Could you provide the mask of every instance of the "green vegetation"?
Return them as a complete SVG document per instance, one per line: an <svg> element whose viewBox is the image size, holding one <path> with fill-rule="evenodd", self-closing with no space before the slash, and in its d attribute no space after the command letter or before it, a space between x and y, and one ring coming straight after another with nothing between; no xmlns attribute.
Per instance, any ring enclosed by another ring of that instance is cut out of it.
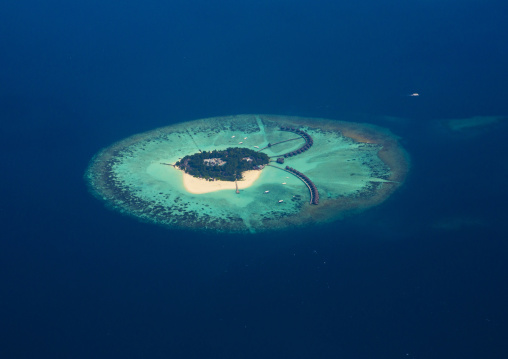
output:
<svg viewBox="0 0 508 359"><path fill-rule="evenodd" d="M236 147L231 147L221 151L214 150L209 152L205 151L184 157L179 161L175 163L175 166L183 170L187 173L195 177L209 179L214 179L226 181L234 181L242 178L242 172L259 168L261 166L268 164L269 158L266 154L254 151L246 148Z"/></svg>

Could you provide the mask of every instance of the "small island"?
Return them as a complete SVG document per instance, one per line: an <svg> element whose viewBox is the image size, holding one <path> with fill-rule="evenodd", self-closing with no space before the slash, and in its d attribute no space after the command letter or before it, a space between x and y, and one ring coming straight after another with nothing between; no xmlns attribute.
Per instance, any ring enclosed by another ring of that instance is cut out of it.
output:
<svg viewBox="0 0 508 359"><path fill-rule="evenodd" d="M290 229L342 219L382 203L403 184L409 167L409 160L397 137L388 130L369 124L312 118L286 116L248 114L210 118L174 124L126 138L98 152L92 159L85 175L91 193L111 208L140 219L173 228L240 233L253 233L279 229Z"/></svg>
<svg viewBox="0 0 508 359"><path fill-rule="evenodd" d="M263 153L240 147L230 147L225 150L217 151L218 150L200 152L190 155L184 157L175 163L176 167L197 178L203 178L207 180L234 181L242 179L242 174L244 171L259 170L269 163L269 156Z"/></svg>

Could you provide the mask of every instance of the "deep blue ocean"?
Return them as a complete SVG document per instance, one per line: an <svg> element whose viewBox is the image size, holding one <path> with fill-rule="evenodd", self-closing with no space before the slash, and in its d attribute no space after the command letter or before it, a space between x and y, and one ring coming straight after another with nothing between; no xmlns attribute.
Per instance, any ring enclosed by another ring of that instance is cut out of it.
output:
<svg viewBox="0 0 508 359"><path fill-rule="evenodd" d="M118 1L3 0L0 6L0 189L0 358L369 358L508 358L508 144L508 120L458 133L448 130L437 120L489 116L508 116L508 2L491 0L363 1L256 0ZM391 129L411 156L411 171L404 186L382 205L345 220L307 229L254 235L216 235L164 229L111 211L89 193L82 175L95 152L129 135L186 120L243 113L283 114L369 122Z"/></svg>

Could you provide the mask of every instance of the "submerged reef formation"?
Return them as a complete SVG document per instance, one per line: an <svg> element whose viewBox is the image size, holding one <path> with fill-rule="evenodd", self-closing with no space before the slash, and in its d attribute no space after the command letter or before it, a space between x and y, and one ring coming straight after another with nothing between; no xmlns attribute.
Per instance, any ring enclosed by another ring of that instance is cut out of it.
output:
<svg viewBox="0 0 508 359"><path fill-rule="evenodd" d="M409 166L407 154L399 145L397 137L387 130L373 125L323 119L268 115L240 115L211 118L176 124L129 137L101 150L91 161L85 175L91 192L106 203L109 207L142 220L173 228L179 228L228 232L255 232L328 222L379 204L391 195L404 182ZM201 191L191 191L187 185L189 177L201 187Z"/></svg>
<svg viewBox="0 0 508 359"><path fill-rule="evenodd" d="M508 117L504 116L473 116L475 117L448 119L440 119L435 121L435 126L439 133L447 136L451 136L464 139L469 138L474 138L480 135L485 134L491 131L503 131L508 121Z"/></svg>

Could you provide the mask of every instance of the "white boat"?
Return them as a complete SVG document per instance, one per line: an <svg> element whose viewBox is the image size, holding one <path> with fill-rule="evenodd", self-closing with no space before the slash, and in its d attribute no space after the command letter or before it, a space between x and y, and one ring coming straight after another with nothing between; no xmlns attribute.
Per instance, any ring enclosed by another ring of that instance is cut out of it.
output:
<svg viewBox="0 0 508 359"><path fill-rule="evenodd" d="M268 190L263 193L269 193L269 190Z"/></svg>
<svg viewBox="0 0 508 359"><path fill-rule="evenodd" d="M246 138L248 137L244 137L244 140L248 139Z"/></svg>
<svg viewBox="0 0 508 359"><path fill-rule="evenodd" d="M233 138L235 138L234 134L232 137Z"/></svg>
<svg viewBox="0 0 508 359"><path fill-rule="evenodd" d="M282 185L286 185L286 182L283 182Z"/></svg>
<svg viewBox="0 0 508 359"><path fill-rule="evenodd" d="M278 203L282 203L283 201L284 200L279 200Z"/></svg>
<svg viewBox="0 0 508 359"><path fill-rule="evenodd" d="M254 148L259 148L259 146L254 146Z"/></svg>
<svg viewBox="0 0 508 359"><path fill-rule="evenodd" d="M243 142L239 142L239 144L243 144Z"/></svg>

